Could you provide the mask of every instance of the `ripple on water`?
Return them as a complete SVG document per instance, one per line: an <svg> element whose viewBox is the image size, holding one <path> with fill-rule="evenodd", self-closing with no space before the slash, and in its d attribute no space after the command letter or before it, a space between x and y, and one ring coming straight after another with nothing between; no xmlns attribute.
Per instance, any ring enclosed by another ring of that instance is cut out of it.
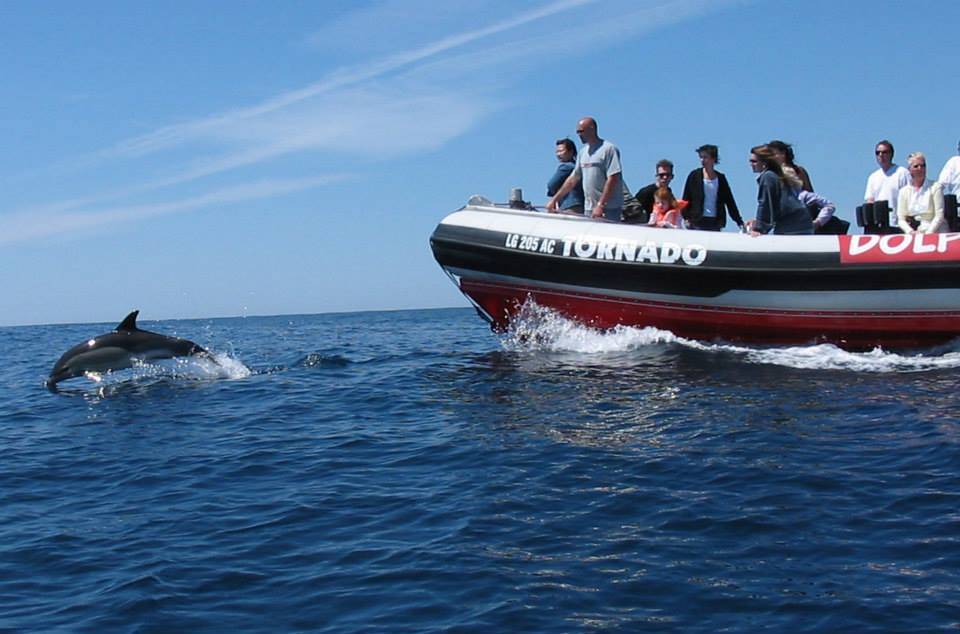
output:
<svg viewBox="0 0 960 634"><path fill-rule="evenodd" d="M41 388L52 348L64 349L90 326L18 329L8 365L0 374L9 391L0 395L0 599L0 627L18 631L419 631L931 631L956 627L960 562L960 459L954 378L957 351L950 347L913 353L846 353L830 346L763 348L692 342L652 329L593 330L551 317L501 341L467 310L185 321L174 330L253 369L245 376L158 374L138 368L77 389L54 395Z"/></svg>

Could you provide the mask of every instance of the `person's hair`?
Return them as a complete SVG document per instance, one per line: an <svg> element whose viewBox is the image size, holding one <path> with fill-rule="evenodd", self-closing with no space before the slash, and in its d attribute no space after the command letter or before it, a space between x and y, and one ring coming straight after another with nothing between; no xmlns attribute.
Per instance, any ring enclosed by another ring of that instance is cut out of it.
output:
<svg viewBox="0 0 960 634"><path fill-rule="evenodd" d="M575 144L570 138L566 138L556 140L556 145L562 145L576 157L577 149Z"/></svg>
<svg viewBox="0 0 960 634"><path fill-rule="evenodd" d="M911 160L916 159L922 159L925 164L926 162L926 158L924 153L917 151L918 152L913 152L908 155L907 159L908 165Z"/></svg>
<svg viewBox="0 0 960 634"><path fill-rule="evenodd" d="M669 187L665 187L661 186L654 193L654 200L666 200L668 203L668 209L675 209L677 205L676 199L672 191Z"/></svg>
<svg viewBox="0 0 960 634"><path fill-rule="evenodd" d="M803 190L803 183L801 179L794 168L788 165L783 165L782 168L783 175L782 180L795 190Z"/></svg>
<svg viewBox="0 0 960 634"><path fill-rule="evenodd" d="M750 152L756 156L759 161L763 164L764 168L776 174L783 185L794 188L793 179L797 178L794 172L792 178L788 176L783 168L777 161L772 150L768 144L763 144L751 148Z"/></svg>
<svg viewBox="0 0 960 634"><path fill-rule="evenodd" d="M712 144L704 144L699 147L695 150L698 154L702 152L707 153L715 162L719 162L718 147Z"/></svg>
<svg viewBox="0 0 960 634"><path fill-rule="evenodd" d="M659 168L664 167L668 168L671 174L673 173L674 169L674 164L669 160L664 158L660 160L656 163L655 170L659 170Z"/></svg>
<svg viewBox="0 0 960 634"><path fill-rule="evenodd" d="M794 160L795 156L791 144L785 142L780 140L772 140L766 144L775 152L783 153L785 157L785 164L792 167L794 166Z"/></svg>
<svg viewBox="0 0 960 634"><path fill-rule="evenodd" d="M891 160L894 156L895 152L893 144L887 139L883 139L875 144L875 148L881 145L887 145L890 149L890 154Z"/></svg>

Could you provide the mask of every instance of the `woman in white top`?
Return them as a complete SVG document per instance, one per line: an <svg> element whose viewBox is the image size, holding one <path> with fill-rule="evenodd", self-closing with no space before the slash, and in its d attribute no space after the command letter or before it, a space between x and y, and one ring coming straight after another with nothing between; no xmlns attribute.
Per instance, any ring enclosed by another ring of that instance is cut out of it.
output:
<svg viewBox="0 0 960 634"><path fill-rule="evenodd" d="M941 183L926 179L926 158L922 152L914 152L908 156L908 169L910 180L907 186L901 188L898 195L897 211L899 227L907 234L921 233L928 234L943 232L947 230L944 213L944 198Z"/></svg>

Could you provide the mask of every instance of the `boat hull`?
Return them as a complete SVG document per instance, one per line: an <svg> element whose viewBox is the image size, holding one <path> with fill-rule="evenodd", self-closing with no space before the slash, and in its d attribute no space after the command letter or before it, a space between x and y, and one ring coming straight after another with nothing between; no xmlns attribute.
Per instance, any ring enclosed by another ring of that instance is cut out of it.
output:
<svg viewBox="0 0 960 634"><path fill-rule="evenodd" d="M468 206L442 220L430 240L435 259L495 329L506 329L525 304L531 301L596 328L654 326L688 338L774 344L834 343L848 349L924 347L945 343L960 336L960 233L925 236L747 236L738 234L658 229L593 221L580 217L507 210L497 207Z"/></svg>

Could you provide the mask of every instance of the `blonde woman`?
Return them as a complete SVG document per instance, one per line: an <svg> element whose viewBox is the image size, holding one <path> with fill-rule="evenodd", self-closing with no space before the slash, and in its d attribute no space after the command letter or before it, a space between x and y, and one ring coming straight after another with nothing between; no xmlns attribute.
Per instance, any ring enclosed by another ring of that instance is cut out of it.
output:
<svg viewBox="0 0 960 634"><path fill-rule="evenodd" d="M922 152L914 152L908 156L909 183L899 190L897 207L898 223L901 230L907 234L919 233L924 234L938 233L947 231L947 225L944 214L944 197L941 183L926 179L926 158Z"/></svg>

